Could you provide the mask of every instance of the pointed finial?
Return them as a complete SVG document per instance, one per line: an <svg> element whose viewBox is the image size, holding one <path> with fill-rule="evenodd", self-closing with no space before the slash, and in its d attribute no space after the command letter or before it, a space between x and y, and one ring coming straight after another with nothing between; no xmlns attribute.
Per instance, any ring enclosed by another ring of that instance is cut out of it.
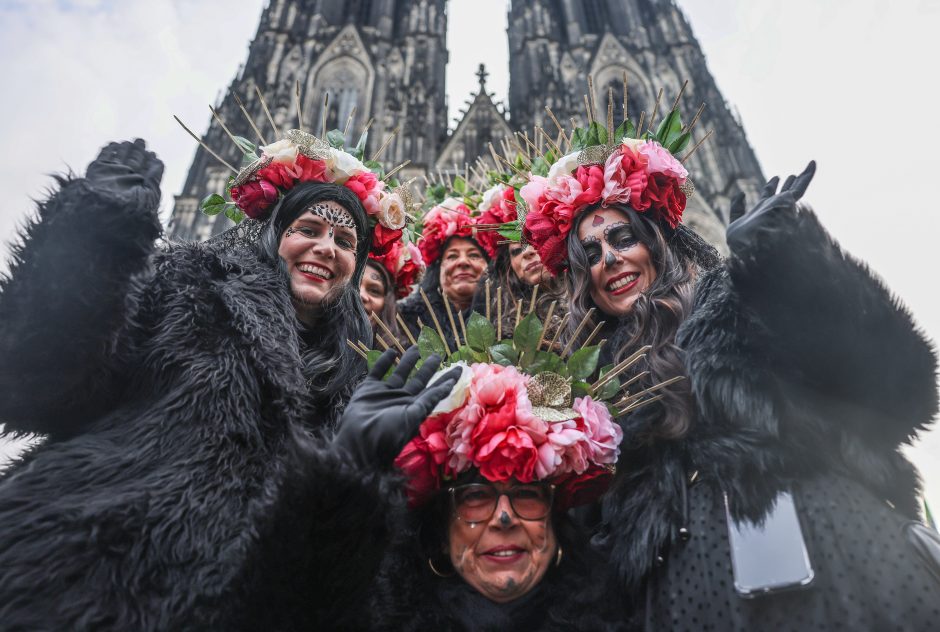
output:
<svg viewBox="0 0 940 632"><path fill-rule="evenodd" d="M480 63L476 74L478 78L480 87L480 93L485 93L485 87L486 79L489 73L485 69L485 65L482 63Z"/></svg>

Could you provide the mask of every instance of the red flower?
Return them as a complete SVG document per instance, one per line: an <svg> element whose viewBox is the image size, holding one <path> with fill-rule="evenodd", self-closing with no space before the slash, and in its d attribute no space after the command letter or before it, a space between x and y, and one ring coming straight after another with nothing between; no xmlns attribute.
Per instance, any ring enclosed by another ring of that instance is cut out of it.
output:
<svg viewBox="0 0 940 632"><path fill-rule="evenodd" d="M610 468L598 465L592 465L580 475L573 473L555 482L556 488L554 503L557 509L564 511L569 508L594 502L607 490L613 478L613 473Z"/></svg>
<svg viewBox="0 0 940 632"><path fill-rule="evenodd" d="M581 210L580 207L594 204L600 201L603 194L604 184L604 170L602 166L598 165L588 165L586 166L579 166L575 172L574 176L581 185L582 189L581 193L577 195L571 205L575 209Z"/></svg>
<svg viewBox="0 0 940 632"><path fill-rule="evenodd" d="M233 187L230 192L232 199L239 208L244 211L247 216L253 219L264 219L267 214L267 210L278 200L279 192L276 186L266 180L251 181L239 187Z"/></svg>
<svg viewBox="0 0 940 632"><path fill-rule="evenodd" d="M265 180L277 187L286 191L291 189L295 183L295 177L291 170L286 167L283 163L273 163L257 172L257 180Z"/></svg>
<svg viewBox="0 0 940 632"><path fill-rule="evenodd" d="M515 391L507 389L499 405L484 407L481 415L470 435L470 443L474 457L472 462L489 481L506 481L513 477L521 482L531 482L534 478L535 468L538 461L538 450L533 440L533 436L528 432L524 421L517 418L517 399Z"/></svg>
<svg viewBox="0 0 940 632"><path fill-rule="evenodd" d="M424 224L421 237L417 245L421 252L424 262L429 265L435 262L441 254L441 249L448 238L455 236L468 237L472 236L472 227L473 221L470 216L470 210L464 205L459 203L454 210L440 206L435 207L428 212L424 219Z"/></svg>
<svg viewBox="0 0 940 632"><path fill-rule="evenodd" d="M368 214L374 216L379 214L381 210L379 202L379 193L382 184L372 172L359 173L348 178L344 185L354 193L359 199Z"/></svg>
<svg viewBox="0 0 940 632"><path fill-rule="evenodd" d="M396 292L396 297L400 299L407 297L411 292L412 286L417 282L423 271L415 262L409 259L402 267L395 276Z"/></svg>
<svg viewBox="0 0 940 632"><path fill-rule="evenodd" d="M295 175L298 180L303 181L309 181L326 182L331 180L326 175L326 165L324 161L320 160L315 160L308 158L302 154L298 154L294 165Z"/></svg>
<svg viewBox="0 0 940 632"><path fill-rule="evenodd" d="M657 218L666 222L674 229L679 225L687 201L686 196L681 190L678 180L665 174L656 173L649 176L647 186L643 192L643 199L647 201L647 206L657 210Z"/></svg>
<svg viewBox="0 0 940 632"><path fill-rule="evenodd" d="M563 271L567 257L567 249L566 238L568 230L561 232L555 219L540 212L530 212L527 217L523 229L523 234L527 242L533 244L537 251L543 264L554 275L558 275ZM570 221L567 227L570 231Z"/></svg>
<svg viewBox="0 0 940 632"><path fill-rule="evenodd" d="M443 428L453 415L449 413L431 417L425 420L419 428L419 435L412 439L395 459L394 464L407 476L409 503L413 506L420 504L431 496L439 489L442 475L441 468L446 468L447 451L448 447L444 439Z"/></svg>
<svg viewBox="0 0 940 632"><path fill-rule="evenodd" d="M380 223L376 223L373 232L371 251L377 258L388 253L396 243L400 243L403 232L401 229L391 229L387 228Z"/></svg>

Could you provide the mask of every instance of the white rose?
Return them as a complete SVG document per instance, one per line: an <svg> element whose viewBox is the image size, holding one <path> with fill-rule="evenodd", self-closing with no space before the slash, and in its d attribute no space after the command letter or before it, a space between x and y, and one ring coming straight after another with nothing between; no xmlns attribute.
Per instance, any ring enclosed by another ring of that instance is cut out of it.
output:
<svg viewBox="0 0 940 632"><path fill-rule="evenodd" d="M352 176L370 171L364 164L349 153L330 147L330 156L326 161L327 166L332 169L336 182L342 183Z"/></svg>
<svg viewBox="0 0 940 632"><path fill-rule="evenodd" d="M488 210L492 207L494 199L501 197L505 187L502 183L497 185L485 191L482 195L482 201L478 208L478 210L482 212Z"/></svg>
<svg viewBox="0 0 940 632"><path fill-rule="evenodd" d="M465 361L459 361L448 367L440 369L431 379L428 384L429 387L436 382L442 375L456 367L461 367L462 370L461 375L453 387L449 395L440 401L432 411L430 416L442 413L448 413L464 405L469 395L469 388L472 380L473 372L470 366Z"/></svg>
<svg viewBox="0 0 940 632"><path fill-rule="evenodd" d="M379 217L379 222L388 229L399 229L405 226L406 214L403 201L398 193L393 192L384 194L380 199L380 205L381 211Z"/></svg>
<svg viewBox="0 0 940 632"><path fill-rule="evenodd" d="M550 169L548 177L548 182L549 186L554 186L557 182L559 177L563 175L569 175L577 169L578 165L578 157L581 152L578 151L567 154L554 163Z"/></svg>
<svg viewBox="0 0 940 632"><path fill-rule="evenodd" d="M631 149L634 153L637 151L637 147L641 145L646 142L645 140L632 138L624 137L621 142L622 145L627 147Z"/></svg>
<svg viewBox="0 0 940 632"><path fill-rule="evenodd" d="M297 147L289 139L283 139L260 148L264 156L271 157L275 163L280 163L293 165L296 160L298 153Z"/></svg>

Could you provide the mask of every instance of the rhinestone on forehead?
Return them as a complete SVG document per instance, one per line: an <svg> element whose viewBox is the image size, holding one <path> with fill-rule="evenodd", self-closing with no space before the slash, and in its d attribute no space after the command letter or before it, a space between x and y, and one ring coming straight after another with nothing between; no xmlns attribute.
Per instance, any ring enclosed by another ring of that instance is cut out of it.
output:
<svg viewBox="0 0 940 632"><path fill-rule="evenodd" d="M328 205L323 203L314 203L305 210L325 220L333 226L356 229L356 225L350 212L344 208L337 206Z"/></svg>

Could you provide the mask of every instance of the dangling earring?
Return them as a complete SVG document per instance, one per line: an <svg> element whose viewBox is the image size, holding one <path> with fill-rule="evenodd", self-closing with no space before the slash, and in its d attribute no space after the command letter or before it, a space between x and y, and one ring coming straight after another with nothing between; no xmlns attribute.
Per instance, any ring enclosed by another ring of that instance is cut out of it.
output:
<svg viewBox="0 0 940 632"><path fill-rule="evenodd" d="M451 577L454 573L446 574L442 573L436 569L431 558L429 556L428 560L428 564L433 573L437 576L441 578L447 578Z"/></svg>
<svg viewBox="0 0 940 632"><path fill-rule="evenodd" d="M563 554L563 550L561 546L559 545L558 547L556 556L555 561L555 565L557 568L560 564L562 560Z"/></svg>

